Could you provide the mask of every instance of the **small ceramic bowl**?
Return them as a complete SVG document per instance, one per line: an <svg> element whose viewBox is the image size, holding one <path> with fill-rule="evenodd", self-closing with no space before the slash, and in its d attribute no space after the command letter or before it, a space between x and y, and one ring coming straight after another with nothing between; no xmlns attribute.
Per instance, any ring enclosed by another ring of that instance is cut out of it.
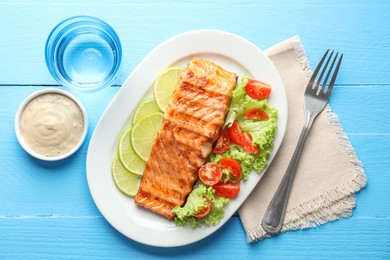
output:
<svg viewBox="0 0 390 260"><path fill-rule="evenodd" d="M53 88L49 88L34 92L25 98L20 105L17 111L15 119L15 130L18 141L25 151L37 159L48 161L55 161L64 159L75 153L82 145L86 137L88 129L88 117L85 109L81 102L74 96L68 92L60 89Z"/></svg>

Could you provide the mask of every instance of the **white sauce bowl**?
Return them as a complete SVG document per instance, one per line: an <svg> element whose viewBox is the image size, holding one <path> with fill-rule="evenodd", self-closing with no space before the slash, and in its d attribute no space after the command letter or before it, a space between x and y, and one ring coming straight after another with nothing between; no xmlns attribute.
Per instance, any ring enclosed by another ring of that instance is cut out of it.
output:
<svg viewBox="0 0 390 260"><path fill-rule="evenodd" d="M15 118L15 130L18 141L25 151L35 158L46 161L55 161L64 159L70 156L76 152L80 148L84 141L86 137L88 130L88 117L85 109L81 102L74 96L68 92L60 89L52 88L47 88L34 92L25 98L20 105L17 111ZM65 153L59 155L51 156L47 156L39 153L31 148L26 142L21 130L21 125L20 123L23 112L29 103L34 99L39 96L50 93L55 94L60 94L65 96L73 100L80 109L83 116L83 128L81 136L79 140L70 150Z"/></svg>

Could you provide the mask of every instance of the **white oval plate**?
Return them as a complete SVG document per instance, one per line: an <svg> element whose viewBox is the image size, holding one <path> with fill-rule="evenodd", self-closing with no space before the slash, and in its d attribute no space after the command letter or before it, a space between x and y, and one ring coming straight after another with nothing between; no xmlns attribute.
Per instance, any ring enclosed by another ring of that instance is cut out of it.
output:
<svg viewBox="0 0 390 260"><path fill-rule="evenodd" d="M101 213L112 226L127 237L144 244L162 247L172 247L186 245L201 240L216 231L232 216L254 188L263 175L266 169L260 173L252 172L247 182L241 184L241 190L238 197L230 201L225 210L225 215L218 225L212 227L208 226L202 226L197 228L185 227L178 227L172 222L159 215L135 205L133 199L122 194L116 187L111 175L111 162L117 151L117 143L121 133L130 123L133 111L142 99L152 95L153 84L157 74L166 68L175 65L186 66L190 59L196 56L211 60L229 71L236 72L239 76L246 75L269 83L273 89L269 102L279 110L278 129L274 142L274 148L272 153L269 157L269 163L273 159L282 141L287 123L287 102L284 88L281 78L273 64L265 54L253 44L244 38L227 32L212 30L197 30L180 34L169 39L159 45L147 55L126 80L103 114L92 136L88 150L86 167L88 184L94 201Z"/></svg>

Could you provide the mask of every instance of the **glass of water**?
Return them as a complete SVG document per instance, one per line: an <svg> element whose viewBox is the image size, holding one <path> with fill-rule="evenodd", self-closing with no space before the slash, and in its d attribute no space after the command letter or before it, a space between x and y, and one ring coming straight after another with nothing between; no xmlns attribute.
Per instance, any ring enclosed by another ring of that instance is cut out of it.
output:
<svg viewBox="0 0 390 260"><path fill-rule="evenodd" d="M115 32L108 24L97 18L88 16L77 16L65 20L59 24L53 29L48 38L46 43L45 54L46 63L49 70L52 75L59 83L76 91L95 91L110 85L113 83L121 62L122 51L119 38Z"/></svg>

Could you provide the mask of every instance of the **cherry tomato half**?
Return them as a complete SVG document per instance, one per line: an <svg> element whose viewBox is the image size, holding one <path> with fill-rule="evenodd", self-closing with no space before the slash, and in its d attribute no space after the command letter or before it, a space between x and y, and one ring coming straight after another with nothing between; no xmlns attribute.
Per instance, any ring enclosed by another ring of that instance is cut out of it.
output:
<svg viewBox="0 0 390 260"><path fill-rule="evenodd" d="M216 163L210 162L211 163L207 163L201 166L198 171L199 175L199 177L204 184L212 186L213 185L219 182L222 176L222 170L220 166Z"/></svg>
<svg viewBox="0 0 390 260"><path fill-rule="evenodd" d="M260 150L257 144L252 144L252 137L249 132L244 132L241 138L241 144L243 149L250 154L255 154L259 153Z"/></svg>
<svg viewBox="0 0 390 260"><path fill-rule="evenodd" d="M221 154L227 151L230 145L230 139L227 131L226 130L222 130L215 144L213 151L216 154Z"/></svg>
<svg viewBox="0 0 390 260"><path fill-rule="evenodd" d="M271 86L266 83L256 80L252 79L251 80L250 79L245 87L246 92L251 98L258 99L264 99L268 98L271 92Z"/></svg>
<svg viewBox="0 0 390 260"><path fill-rule="evenodd" d="M201 207L197 213L193 215L194 217L198 218L202 218L208 215L211 210L212 206L212 204L210 200L206 197L204 196L203 198L206 200L207 204L207 206L203 207Z"/></svg>
<svg viewBox="0 0 390 260"><path fill-rule="evenodd" d="M227 183L220 182L214 185L215 192L218 196L226 198L233 198L237 196L240 190L240 184L235 182L228 181Z"/></svg>
<svg viewBox="0 0 390 260"><path fill-rule="evenodd" d="M264 110L257 108L254 108L247 110L245 114L244 113L244 118L248 119L259 120L267 120L269 119L268 114Z"/></svg>
<svg viewBox="0 0 390 260"><path fill-rule="evenodd" d="M237 144L241 144L241 137L243 133L241 129L240 128L238 120L234 120L234 121L232 125L228 130L229 137L231 141Z"/></svg>
<svg viewBox="0 0 390 260"><path fill-rule="evenodd" d="M222 158L219 162L219 163L223 168L227 169L232 176L237 180L240 180L241 175L242 171L240 164L234 159L230 158Z"/></svg>

